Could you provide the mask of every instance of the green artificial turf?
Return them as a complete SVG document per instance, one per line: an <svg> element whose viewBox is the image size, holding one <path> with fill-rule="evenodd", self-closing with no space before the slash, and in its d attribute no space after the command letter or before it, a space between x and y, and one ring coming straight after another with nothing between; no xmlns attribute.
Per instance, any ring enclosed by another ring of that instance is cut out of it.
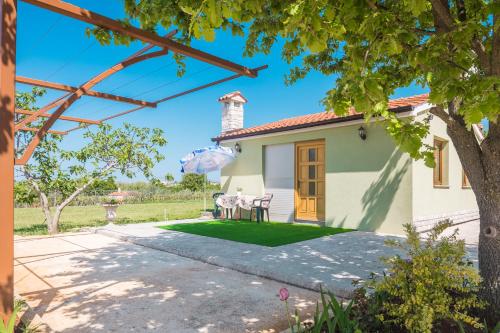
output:
<svg viewBox="0 0 500 333"><path fill-rule="evenodd" d="M308 240L324 236L353 231L352 229L335 228L312 225L296 224L273 222L263 222L235 221L232 220L228 221L211 221L196 223L177 224L159 227L163 229L205 236L252 244L262 245L272 247Z"/></svg>

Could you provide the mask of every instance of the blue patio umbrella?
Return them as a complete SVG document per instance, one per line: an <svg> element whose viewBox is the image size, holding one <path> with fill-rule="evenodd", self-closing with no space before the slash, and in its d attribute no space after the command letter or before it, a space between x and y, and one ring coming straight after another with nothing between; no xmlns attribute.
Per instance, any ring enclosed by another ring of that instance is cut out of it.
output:
<svg viewBox="0 0 500 333"><path fill-rule="evenodd" d="M193 173L206 175L208 172L217 171L234 161L236 157L235 151L231 148L219 146L204 147L206 148L197 149L180 160L182 173ZM204 201L204 208L206 212L206 195Z"/></svg>

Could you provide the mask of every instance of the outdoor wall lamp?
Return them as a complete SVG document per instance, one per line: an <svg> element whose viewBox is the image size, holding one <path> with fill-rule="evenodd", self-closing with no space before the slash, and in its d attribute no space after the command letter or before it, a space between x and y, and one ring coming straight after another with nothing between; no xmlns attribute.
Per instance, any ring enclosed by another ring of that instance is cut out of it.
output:
<svg viewBox="0 0 500 333"><path fill-rule="evenodd" d="M367 137L366 130L362 125L358 130L359 137L364 141Z"/></svg>
<svg viewBox="0 0 500 333"><path fill-rule="evenodd" d="M243 152L242 151L242 149L239 143L236 143L234 147L235 151L239 153Z"/></svg>

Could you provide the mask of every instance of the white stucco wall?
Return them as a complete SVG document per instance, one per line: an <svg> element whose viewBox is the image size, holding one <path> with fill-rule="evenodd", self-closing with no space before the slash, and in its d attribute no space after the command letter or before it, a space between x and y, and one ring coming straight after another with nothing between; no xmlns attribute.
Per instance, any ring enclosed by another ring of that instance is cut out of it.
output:
<svg viewBox="0 0 500 333"><path fill-rule="evenodd" d="M412 163L413 175L413 214L415 220L419 220L429 218L436 216L451 215L461 212L468 212L477 210L477 205L473 191L469 188L462 188L462 166L455 148L446 132L446 126L443 121L434 116L430 123L430 133L425 140L427 144L432 145L435 137L448 140L448 186L442 187L435 187L433 183L433 169L425 166L423 161L415 161ZM420 119L427 115L421 115Z"/></svg>
<svg viewBox="0 0 500 333"><path fill-rule="evenodd" d="M264 175L264 146L320 139L325 139L326 169L326 225L396 234L402 234L402 224L412 222L412 180L411 176L412 168L409 156L400 152L380 124L367 127L368 138L363 142L358 135L359 124L318 130L313 129L303 132L293 133L287 132L267 137L257 137L238 140L243 150L236 161L221 171L221 182L224 192L235 193L237 187L243 187L243 193L260 195L265 192ZM222 142L223 145L233 146L235 142Z"/></svg>

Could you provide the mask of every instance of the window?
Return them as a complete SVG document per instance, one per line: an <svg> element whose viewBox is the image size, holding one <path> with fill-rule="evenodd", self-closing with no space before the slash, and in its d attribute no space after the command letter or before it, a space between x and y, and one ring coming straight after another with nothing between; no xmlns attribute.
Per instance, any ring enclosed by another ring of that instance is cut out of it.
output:
<svg viewBox="0 0 500 333"><path fill-rule="evenodd" d="M308 156L309 162L315 162L316 160L316 149L314 148L309 148L308 151Z"/></svg>
<svg viewBox="0 0 500 333"><path fill-rule="evenodd" d="M309 182L308 186L309 188L309 196L315 196L316 194L316 183L314 182Z"/></svg>
<svg viewBox="0 0 500 333"><path fill-rule="evenodd" d="M236 108L241 106L241 103L239 102L234 102L234 107L236 107Z"/></svg>
<svg viewBox="0 0 500 333"><path fill-rule="evenodd" d="M462 188L470 188L471 186L468 179L467 175L466 175L464 170L462 168Z"/></svg>
<svg viewBox="0 0 500 333"><path fill-rule="evenodd" d="M316 166L314 165L309 165L309 170L308 170L309 175L309 179L314 180L312 179L316 179Z"/></svg>
<svg viewBox="0 0 500 333"><path fill-rule="evenodd" d="M448 152L447 141L440 139L434 138L434 149L435 165L433 175L434 173L434 186L439 187L444 187L448 186L448 155L447 157Z"/></svg>

